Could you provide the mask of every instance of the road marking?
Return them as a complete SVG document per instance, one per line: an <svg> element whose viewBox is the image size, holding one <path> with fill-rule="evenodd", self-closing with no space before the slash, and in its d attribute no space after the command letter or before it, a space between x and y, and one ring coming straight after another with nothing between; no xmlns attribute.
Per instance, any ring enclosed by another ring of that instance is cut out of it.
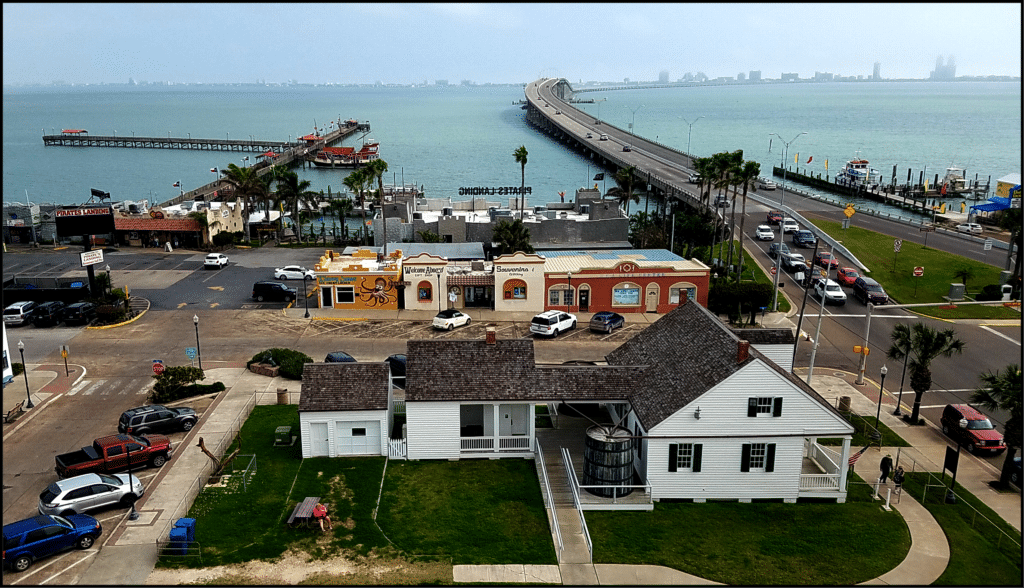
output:
<svg viewBox="0 0 1024 588"><path fill-rule="evenodd" d="M67 392L67 395L70 396L75 395L91 381L88 380L82 380L75 385L72 389Z"/></svg>
<svg viewBox="0 0 1024 588"><path fill-rule="evenodd" d="M188 305L188 303L182 302L184 303L179 303L177 307L178 308L180 309L181 308Z"/></svg>
<svg viewBox="0 0 1024 588"><path fill-rule="evenodd" d="M980 328L989 332L1005 339L1017 345L1017 346L1021 346L1021 342L1017 341L1006 335L998 332L987 326L981 326Z"/></svg>
<svg viewBox="0 0 1024 588"><path fill-rule="evenodd" d="M106 380L97 380L88 388L81 393L84 395L91 395L94 391L101 386L106 383Z"/></svg>
<svg viewBox="0 0 1024 588"><path fill-rule="evenodd" d="M220 286L209 286L208 289L219 291L223 291L224 289L224 287Z"/></svg>
<svg viewBox="0 0 1024 588"><path fill-rule="evenodd" d="M40 582L40 584L45 584L67 571L73 567L87 560L89 556L93 556L99 553L99 551L94 549L95 550L79 551L76 553L81 553L86 555L88 557L84 557L73 563L65 567L64 569Z"/></svg>
<svg viewBox="0 0 1024 588"><path fill-rule="evenodd" d="M872 319L886 318L893 319L917 319L921 317L914 315L886 315L876 314L872 313ZM833 314L830 316L837 318L865 318L867 314ZM805 313L805 317L810 316Z"/></svg>
<svg viewBox="0 0 1024 588"><path fill-rule="evenodd" d="M219 306L219 303L215 303L217 302L210 304L210 308L215 308Z"/></svg>

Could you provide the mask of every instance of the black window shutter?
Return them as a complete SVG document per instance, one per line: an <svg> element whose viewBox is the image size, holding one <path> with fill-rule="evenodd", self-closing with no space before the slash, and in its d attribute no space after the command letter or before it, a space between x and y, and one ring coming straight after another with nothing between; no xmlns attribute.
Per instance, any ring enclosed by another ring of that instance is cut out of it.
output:
<svg viewBox="0 0 1024 588"><path fill-rule="evenodd" d="M669 455L668 472L677 472L677 466L678 444L669 444Z"/></svg>
<svg viewBox="0 0 1024 588"><path fill-rule="evenodd" d="M782 397L775 397L774 400L773 413L773 417L780 417L782 413L782 409L783 399Z"/></svg>
<svg viewBox="0 0 1024 588"><path fill-rule="evenodd" d="M774 462L775 458L776 444L772 443L767 445L767 449L765 463L765 472L774 472Z"/></svg>
<svg viewBox="0 0 1024 588"><path fill-rule="evenodd" d="M752 397L748 399L748 417L756 417L757 413L757 397Z"/></svg>
<svg viewBox="0 0 1024 588"><path fill-rule="evenodd" d="M693 444L693 463L692 472L701 472L702 444Z"/></svg>
<svg viewBox="0 0 1024 588"><path fill-rule="evenodd" d="M741 468L741 472L749 472L749 464L750 460L751 444L742 444Z"/></svg>

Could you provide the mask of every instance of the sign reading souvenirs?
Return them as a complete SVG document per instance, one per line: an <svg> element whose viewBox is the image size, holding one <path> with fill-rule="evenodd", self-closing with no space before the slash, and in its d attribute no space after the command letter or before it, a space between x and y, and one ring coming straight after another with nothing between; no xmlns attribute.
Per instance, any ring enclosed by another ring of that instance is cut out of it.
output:
<svg viewBox="0 0 1024 588"><path fill-rule="evenodd" d="M112 207L105 205L86 205L78 207L58 209L54 211L57 235L61 237L114 233L114 219Z"/></svg>
<svg viewBox="0 0 1024 588"><path fill-rule="evenodd" d="M480 196L493 195L521 195L523 189L520 187L460 187L458 193L461 196L469 195L473 196L482 195ZM532 194L532 187L525 187L525 194Z"/></svg>

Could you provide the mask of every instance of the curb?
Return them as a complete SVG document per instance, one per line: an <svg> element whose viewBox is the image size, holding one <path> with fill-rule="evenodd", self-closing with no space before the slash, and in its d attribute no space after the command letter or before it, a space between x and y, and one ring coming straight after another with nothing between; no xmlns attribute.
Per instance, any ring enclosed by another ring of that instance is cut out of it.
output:
<svg viewBox="0 0 1024 588"><path fill-rule="evenodd" d="M122 326L130 324L141 318L145 314L149 311L149 302L147 299L147 308L129 320L124 322L112 325L94 326L88 326L84 328L94 330L101 330L113 328Z"/></svg>

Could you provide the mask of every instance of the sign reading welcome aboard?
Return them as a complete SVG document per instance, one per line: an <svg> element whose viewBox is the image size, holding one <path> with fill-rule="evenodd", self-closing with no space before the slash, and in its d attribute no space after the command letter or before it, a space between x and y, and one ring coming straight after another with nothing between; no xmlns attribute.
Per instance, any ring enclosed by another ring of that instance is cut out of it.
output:
<svg viewBox="0 0 1024 588"><path fill-rule="evenodd" d="M458 194L462 196L468 195L472 196L481 195L519 195L523 193L523 188L519 187L460 187ZM525 187L525 194L532 194L532 187Z"/></svg>

